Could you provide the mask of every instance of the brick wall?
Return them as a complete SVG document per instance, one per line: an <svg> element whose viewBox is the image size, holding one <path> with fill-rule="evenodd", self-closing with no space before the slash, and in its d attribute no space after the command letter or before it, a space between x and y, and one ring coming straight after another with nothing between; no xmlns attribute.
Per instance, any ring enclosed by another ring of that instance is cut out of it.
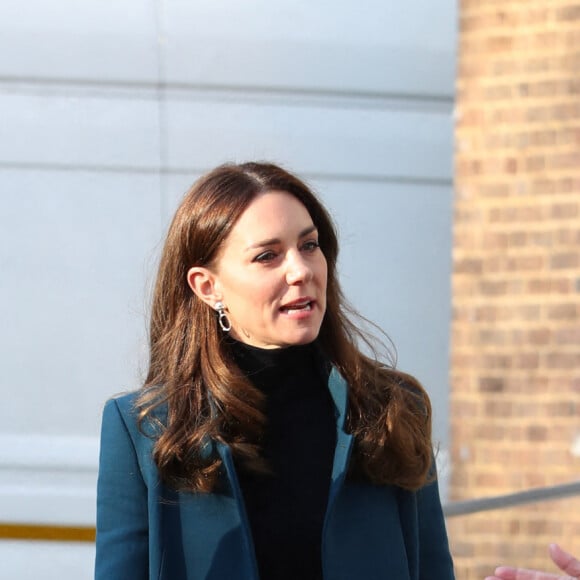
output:
<svg viewBox="0 0 580 580"><path fill-rule="evenodd" d="M580 479L580 3L569 0L461 0L457 97L451 398L452 456L451 499L479 498ZM483 579L497 564L510 563L553 570L547 555L547 542L556 541L580 555L580 497L448 520L458 579Z"/></svg>

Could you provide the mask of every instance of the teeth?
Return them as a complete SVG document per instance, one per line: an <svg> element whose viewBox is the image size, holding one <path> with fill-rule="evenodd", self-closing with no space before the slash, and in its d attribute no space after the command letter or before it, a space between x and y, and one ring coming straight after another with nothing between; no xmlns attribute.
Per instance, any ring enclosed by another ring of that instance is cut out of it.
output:
<svg viewBox="0 0 580 580"><path fill-rule="evenodd" d="M312 303L308 302L302 305L297 305L286 309L288 313L293 312L308 310L311 310L311 304Z"/></svg>

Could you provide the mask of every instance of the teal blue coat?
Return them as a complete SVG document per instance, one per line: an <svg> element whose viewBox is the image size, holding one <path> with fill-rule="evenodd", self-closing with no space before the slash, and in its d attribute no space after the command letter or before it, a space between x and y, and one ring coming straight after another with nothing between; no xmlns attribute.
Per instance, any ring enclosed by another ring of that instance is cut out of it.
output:
<svg viewBox="0 0 580 580"><path fill-rule="evenodd" d="M197 494L176 492L160 482L152 457L152 440L141 433L136 424L133 393L108 401L103 414L97 501L96 580L259 580L250 529L230 450L225 445L215 445L224 465L224 492L207 494ZM335 404L337 420L337 439L329 498L322 538L323 580L452 580L454 576L437 484L432 482L417 492L409 492L394 486L378 486L344 480L354 439L344 429L347 404L347 384L334 369L329 377L329 389Z"/></svg>

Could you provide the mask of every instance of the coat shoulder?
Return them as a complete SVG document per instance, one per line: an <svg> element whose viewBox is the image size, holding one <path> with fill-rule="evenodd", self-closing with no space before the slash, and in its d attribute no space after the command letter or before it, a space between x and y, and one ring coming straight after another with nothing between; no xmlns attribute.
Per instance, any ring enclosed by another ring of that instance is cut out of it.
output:
<svg viewBox="0 0 580 580"><path fill-rule="evenodd" d="M141 433L150 437L155 438L159 436L159 431L165 425L167 416L167 403L161 403L153 407L150 412L146 413L142 420L140 419L141 411L139 403L139 399L143 393L142 389L112 396L105 404L104 417L109 412L111 407L116 409L126 424L129 431L133 431L133 427L137 427Z"/></svg>
<svg viewBox="0 0 580 580"><path fill-rule="evenodd" d="M106 406L113 404L117 406L120 412L124 414L128 412L133 412L136 407L136 403L138 398L140 394L140 391L133 391L125 393L114 396L107 400Z"/></svg>
<svg viewBox="0 0 580 580"><path fill-rule="evenodd" d="M138 412L136 405L138 395L137 391L113 397L107 400L104 406L102 421L102 441L115 436L122 430L129 435L132 440L138 438L139 429Z"/></svg>
<svg viewBox="0 0 580 580"><path fill-rule="evenodd" d="M156 438L156 427L147 420L140 421L140 411L138 405L139 391L113 397L106 402L103 413L101 432L101 456L104 457L113 453L117 453L117 461L122 464L131 462L133 456L137 459L144 481L149 484L157 480L156 469L153 459L153 449Z"/></svg>

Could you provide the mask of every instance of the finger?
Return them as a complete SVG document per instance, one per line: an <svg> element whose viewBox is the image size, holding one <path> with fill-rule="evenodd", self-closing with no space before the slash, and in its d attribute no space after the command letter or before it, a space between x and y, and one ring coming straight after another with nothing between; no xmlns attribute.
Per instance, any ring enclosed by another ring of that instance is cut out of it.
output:
<svg viewBox="0 0 580 580"><path fill-rule="evenodd" d="M496 568L495 572L495 576L502 580L563 580L560 576L535 570L520 568L506 567L504 566Z"/></svg>
<svg viewBox="0 0 580 580"><path fill-rule="evenodd" d="M558 567L572 577L576 578L580 577L580 561L567 552L562 549L556 544L551 544L549 548L551 558Z"/></svg>
<svg viewBox="0 0 580 580"><path fill-rule="evenodd" d="M517 568L503 566L495 569L494 575L501 580L516 580Z"/></svg>

